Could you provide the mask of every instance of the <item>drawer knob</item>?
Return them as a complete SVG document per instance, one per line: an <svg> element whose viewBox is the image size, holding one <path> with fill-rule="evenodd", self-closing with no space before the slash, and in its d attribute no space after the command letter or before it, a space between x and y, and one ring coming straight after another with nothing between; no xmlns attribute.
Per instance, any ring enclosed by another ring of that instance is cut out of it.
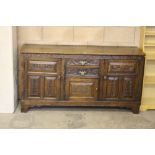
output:
<svg viewBox="0 0 155 155"><path fill-rule="evenodd" d="M59 80L61 77L59 74L57 78Z"/></svg>
<svg viewBox="0 0 155 155"><path fill-rule="evenodd" d="M82 60L81 59L80 64L83 65L87 64L87 61L86 60Z"/></svg>
<svg viewBox="0 0 155 155"><path fill-rule="evenodd" d="M86 74L86 71L79 71L79 73L82 77L83 76Z"/></svg>
<svg viewBox="0 0 155 155"><path fill-rule="evenodd" d="M104 80L108 79L107 78L107 76L104 76Z"/></svg>

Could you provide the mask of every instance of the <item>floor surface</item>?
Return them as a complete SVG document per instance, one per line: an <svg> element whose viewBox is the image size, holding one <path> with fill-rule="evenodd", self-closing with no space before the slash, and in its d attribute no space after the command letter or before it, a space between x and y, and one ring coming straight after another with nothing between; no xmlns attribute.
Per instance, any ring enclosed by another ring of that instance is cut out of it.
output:
<svg viewBox="0 0 155 155"><path fill-rule="evenodd" d="M81 128L88 129L100 129L104 128L111 129L128 129L137 128L135 129L147 128L154 129L155 127L155 111L152 110L148 111L142 112L139 114L133 114L131 111L122 109L108 109L100 108L102 109L96 108L97 109L91 108L43 108L39 109L39 108L29 110L27 113L21 113L20 110L20 106L18 106L14 114L0 114L0 128L17 128L21 129L25 128L32 129L44 128L55 129L53 128L60 129L77 129Z"/></svg>

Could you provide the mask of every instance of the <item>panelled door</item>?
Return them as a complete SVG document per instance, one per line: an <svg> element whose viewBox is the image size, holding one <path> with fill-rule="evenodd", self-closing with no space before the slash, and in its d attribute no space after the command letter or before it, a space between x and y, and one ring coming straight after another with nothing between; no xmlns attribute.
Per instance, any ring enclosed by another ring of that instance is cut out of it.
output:
<svg viewBox="0 0 155 155"><path fill-rule="evenodd" d="M28 76L27 74L27 80L28 78L27 82L28 80L27 87L27 97L30 98L39 98L40 100L41 96L41 93L42 89L41 85L42 81L41 83L42 79L42 77L41 76L36 74L37 75L33 74L29 74Z"/></svg>
<svg viewBox="0 0 155 155"><path fill-rule="evenodd" d="M59 99L60 97L60 76L56 77L58 76L44 76L44 95L43 95L45 99Z"/></svg>
<svg viewBox="0 0 155 155"><path fill-rule="evenodd" d="M45 99L58 100L60 97L60 93L61 73L61 60L57 59L49 59L43 60L45 59L38 59L40 60L33 58L35 59L28 59L25 63L26 75L25 75L27 79L26 81L27 81L25 93L25 97L29 99Z"/></svg>
<svg viewBox="0 0 155 155"><path fill-rule="evenodd" d="M81 101L88 100L86 101L90 100L93 101L97 100L98 85L98 79L84 78L71 78L71 77L66 79L66 100L77 100Z"/></svg>
<svg viewBox="0 0 155 155"><path fill-rule="evenodd" d="M134 76L123 76L121 80L121 93L120 95L121 99L130 99L128 100L132 99L136 99L138 95L138 82L136 77Z"/></svg>
<svg viewBox="0 0 155 155"><path fill-rule="evenodd" d="M101 81L101 85L100 86L102 90L101 93L102 91L101 98L104 99L110 99L114 100L113 99L115 100L119 98L120 94L120 81L119 76L104 76Z"/></svg>

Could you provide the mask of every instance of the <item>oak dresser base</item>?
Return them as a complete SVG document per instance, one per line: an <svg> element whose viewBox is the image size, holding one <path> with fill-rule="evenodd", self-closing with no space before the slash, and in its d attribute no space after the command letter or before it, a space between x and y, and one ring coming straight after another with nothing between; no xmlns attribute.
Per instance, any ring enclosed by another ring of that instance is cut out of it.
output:
<svg viewBox="0 0 155 155"><path fill-rule="evenodd" d="M53 107L118 107L131 109L133 113L139 113L139 109L141 102L145 56L143 52L138 47L120 47L86 46L52 45L29 45L27 44L22 47L19 54L19 61L18 65L19 77L19 100L21 103L21 111L26 112L29 108L36 107L42 107L46 106Z"/></svg>

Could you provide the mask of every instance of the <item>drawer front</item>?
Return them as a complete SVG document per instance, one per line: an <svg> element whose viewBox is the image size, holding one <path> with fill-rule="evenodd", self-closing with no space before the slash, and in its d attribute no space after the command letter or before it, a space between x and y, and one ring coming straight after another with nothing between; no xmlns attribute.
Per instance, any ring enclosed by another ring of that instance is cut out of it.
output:
<svg viewBox="0 0 155 155"><path fill-rule="evenodd" d="M77 65L86 66L84 65L93 66L99 66L99 60L94 60L96 59L92 60L94 59L68 59L67 61L67 65Z"/></svg>
<svg viewBox="0 0 155 155"><path fill-rule="evenodd" d="M67 67L66 70L66 75L69 76L98 76L99 74L99 68L89 68L75 67Z"/></svg>
<svg viewBox="0 0 155 155"><path fill-rule="evenodd" d="M29 60L28 63L28 71L37 72L46 72L57 73L58 71L58 66L59 62L54 60L49 61L41 60Z"/></svg>
<svg viewBox="0 0 155 155"><path fill-rule="evenodd" d="M110 73L116 73L129 74L133 74L137 72L137 62L135 61L119 60L121 61L115 60L110 61L106 62L108 63L107 66L107 72Z"/></svg>

